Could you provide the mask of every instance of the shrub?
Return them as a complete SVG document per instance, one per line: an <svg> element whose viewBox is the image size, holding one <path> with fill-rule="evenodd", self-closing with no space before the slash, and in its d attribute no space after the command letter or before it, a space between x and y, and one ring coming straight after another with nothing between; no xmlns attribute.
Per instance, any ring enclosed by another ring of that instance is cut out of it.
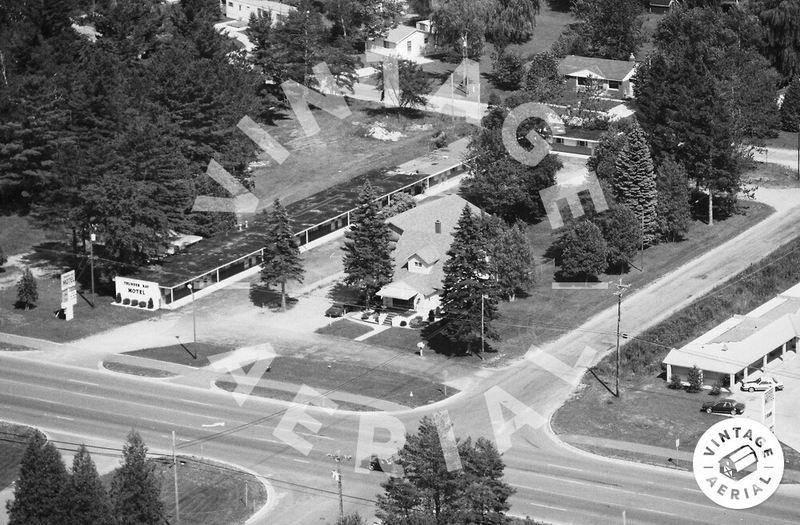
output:
<svg viewBox="0 0 800 525"><path fill-rule="evenodd" d="M400 322L400 327L405 327L407 326L407 322L404 320Z"/></svg>
<svg viewBox="0 0 800 525"><path fill-rule="evenodd" d="M138 306L139 302L139 301L134 299L134 300L131 301L131 306L136 307Z"/></svg>
<svg viewBox="0 0 800 525"><path fill-rule="evenodd" d="M435 317L437 317L441 318L442 314L442 310L441 307L437 306L435 309Z"/></svg>
<svg viewBox="0 0 800 525"><path fill-rule="evenodd" d="M409 326L412 328L418 328L422 326L423 322L423 318L420 316L416 316L410 321Z"/></svg>
<svg viewBox="0 0 800 525"><path fill-rule="evenodd" d="M673 374L669 383L668 382L668 387L671 389L679 390L683 388L683 386L679 375L677 374Z"/></svg>
<svg viewBox="0 0 800 525"><path fill-rule="evenodd" d="M129 305L130 303L130 299L126 298L122 301L123 305Z"/></svg>
<svg viewBox="0 0 800 525"><path fill-rule="evenodd" d="M149 309L153 309L154 307L154 303L152 299L153 298L149 298L147 304L147 308Z"/></svg>
<svg viewBox="0 0 800 525"><path fill-rule="evenodd" d="M687 388L687 392L694 393L701 391L702 385L702 372L695 366L694 366L689 370L688 375L689 386Z"/></svg>
<svg viewBox="0 0 800 525"><path fill-rule="evenodd" d="M361 315L361 319L364 320L368 320L371 314L369 312L365 312Z"/></svg>
<svg viewBox="0 0 800 525"><path fill-rule="evenodd" d="M433 323L435 319L435 314L434 310L430 310L428 314L428 321L429 323Z"/></svg>
<svg viewBox="0 0 800 525"><path fill-rule="evenodd" d="M116 302L118 303L122 302L121 294L119 293L117 293L116 296Z"/></svg>
<svg viewBox="0 0 800 525"><path fill-rule="evenodd" d="M146 308L147 306L147 304L144 300L140 301L139 306L141 308Z"/></svg>
<svg viewBox="0 0 800 525"><path fill-rule="evenodd" d="M501 88L508 90L515 90L519 88L522 79L523 67L523 61L519 54L510 51L506 51L495 59L492 66L493 70L494 84Z"/></svg>

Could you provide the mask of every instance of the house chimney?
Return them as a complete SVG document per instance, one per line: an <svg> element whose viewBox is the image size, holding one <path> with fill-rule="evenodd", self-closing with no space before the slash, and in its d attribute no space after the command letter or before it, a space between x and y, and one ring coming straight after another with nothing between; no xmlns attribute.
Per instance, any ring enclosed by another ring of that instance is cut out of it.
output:
<svg viewBox="0 0 800 525"><path fill-rule="evenodd" d="M435 233L440 234L441 234L441 221L437 219L435 222Z"/></svg>

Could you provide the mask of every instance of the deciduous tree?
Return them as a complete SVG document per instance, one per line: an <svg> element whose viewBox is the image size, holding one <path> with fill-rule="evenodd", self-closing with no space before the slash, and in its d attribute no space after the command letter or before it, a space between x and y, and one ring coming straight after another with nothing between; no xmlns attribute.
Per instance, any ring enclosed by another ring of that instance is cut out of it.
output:
<svg viewBox="0 0 800 525"><path fill-rule="evenodd" d="M426 106L428 101L427 95L431 93L432 89L431 85L426 73L422 69L420 65L408 60L402 59L397 60L399 91L399 108L406 109ZM393 63L386 63L379 70L377 82L377 90L384 92L386 88L384 77L384 67L393 67Z"/></svg>
<svg viewBox="0 0 800 525"><path fill-rule="evenodd" d="M58 451L53 443L47 441L44 435L37 431L30 439L20 463L19 477L14 488L14 499L7 503L9 525L53 524L60 523L59 498L67 479L66 468Z"/></svg>
<svg viewBox="0 0 800 525"><path fill-rule="evenodd" d="M288 215L277 198L274 202L272 211L268 214L263 259L261 266L261 280L269 286L280 283L281 289L281 309L286 311L286 293L285 289L286 283L290 280L302 283L304 271L301 261L298 243L291 228Z"/></svg>
<svg viewBox="0 0 800 525"><path fill-rule="evenodd" d="M490 22L490 15L495 7L496 0L442 0L434 7L431 18L436 30L437 45L449 47L454 56L461 57L465 50L469 58L477 59L481 56L485 42L485 35Z"/></svg>
<svg viewBox="0 0 800 525"><path fill-rule="evenodd" d="M641 3L637 0L575 0L572 5L572 14L583 23L578 27L578 33L585 39L590 56L594 56L607 59L628 60L631 55L636 53L645 40L642 28L642 17L643 11Z"/></svg>
<svg viewBox="0 0 800 525"><path fill-rule="evenodd" d="M490 273L496 281L497 291L509 301L514 301L518 292L527 290L534 283L535 269L534 258L529 241L523 227L520 223L510 226L500 218L492 216L483 216L481 220L481 231L482 241L489 257Z"/></svg>
<svg viewBox="0 0 800 525"><path fill-rule="evenodd" d="M548 51L533 55L523 69L522 88L531 101L540 102L545 102L556 96L560 91L564 83L563 76L558 73L558 57L553 53Z"/></svg>
<svg viewBox="0 0 800 525"><path fill-rule="evenodd" d="M495 284L495 276L491 276L491 267L489 255L481 238L479 219L472 215L469 206L464 206L453 235L453 240L443 267L444 276L441 295L441 305L444 312L443 326L445 335L452 341L466 347L466 352L470 353L476 343L480 344L482 336L496 341L499 336L492 326L492 322L497 316L497 288Z"/></svg>
<svg viewBox="0 0 800 525"><path fill-rule="evenodd" d="M559 254L557 261L560 266L557 274L558 278L568 280L593 280L607 268L607 262L608 248L600 230L596 225L588 221L577 221L566 229L557 242Z"/></svg>
<svg viewBox="0 0 800 525"><path fill-rule="evenodd" d="M493 0L493 8L489 16L488 25L486 29L486 39L494 45L496 55L501 56L505 53L507 46L514 44L524 44L532 38L536 24L535 16L539 14L540 7L539 0Z"/></svg>
<svg viewBox="0 0 800 525"><path fill-rule="evenodd" d="M160 498L160 483L154 472L154 467L147 458L147 449L140 435L133 430L129 433L127 441L123 448L123 460L121 466L116 470L112 481L110 493L114 517L118 525L161 525L164 520L164 512L163 503Z"/></svg>
<svg viewBox="0 0 800 525"><path fill-rule="evenodd" d="M749 9L756 14L765 30L765 36L762 46L762 51L786 81L800 74L800 3L790 0L755 0L749 3Z"/></svg>
<svg viewBox="0 0 800 525"><path fill-rule="evenodd" d="M594 220L600 229L607 246L607 263L610 271L626 271L630 268L641 245L641 228L640 221L630 209L621 205L614 205L611 209L598 215Z"/></svg>
<svg viewBox="0 0 800 525"><path fill-rule="evenodd" d="M351 214L351 227L345 234L345 241L342 248L345 253L343 260L346 284L360 288L365 295L365 306L369 308L371 298L383 286L391 282L394 270L391 252L394 248L390 240L390 231L388 225L381 217L376 195L370 183L366 181L359 194L358 206Z"/></svg>
<svg viewBox="0 0 800 525"><path fill-rule="evenodd" d="M800 131L800 75L799 73L789 85L786 91L780 110L780 115L783 131L795 132Z"/></svg>
<svg viewBox="0 0 800 525"><path fill-rule="evenodd" d="M493 523L503 523L509 506L507 500L515 491L502 480L504 466L501 456L492 442L484 438L461 440L457 439L457 448L463 468L458 470L447 470L437 426L429 416L422 418L417 434L407 435L406 444L398 453L398 463L402 466L404 473L402 477L393 477L383 483L384 493L378 496L378 516L386 523L407 525Z"/></svg>

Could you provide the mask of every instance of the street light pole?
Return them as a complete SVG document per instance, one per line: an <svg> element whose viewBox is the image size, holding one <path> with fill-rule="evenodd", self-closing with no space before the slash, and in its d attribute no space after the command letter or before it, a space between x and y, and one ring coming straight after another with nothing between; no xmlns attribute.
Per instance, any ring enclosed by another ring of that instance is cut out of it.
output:
<svg viewBox="0 0 800 525"><path fill-rule="evenodd" d="M180 525L179 493L178 492L178 464L176 459L175 446L176 435L174 429L172 432L172 455L174 474L174 488L175 504L176 508L175 510L176 524Z"/></svg>
<svg viewBox="0 0 800 525"><path fill-rule="evenodd" d="M484 330L485 332L484 325L484 302L485 296L486 295L482 294L481 299L481 357L483 356L484 348Z"/></svg>
<svg viewBox="0 0 800 525"><path fill-rule="evenodd" d="M338 486L340 520L344 520L343 499L342 479L341 468L341 462L351 460L353 456L343 455L338 451L334 454L330 453L326 455L336 461L336 469L333 473L333 477L336 479Z"/></svg>
<svg viewBox="0 0 800 525"><path fill-rule="evenodd" d="M187 286L191 292L192 300L192 311L193 333L193 342L195 343L197 342L196 335L196 310L194 293L193 286L190 282Z"/></svg>
<svg viewBox="0 0 800 525"><path fill-rule="evenodd" d="M616 333L616 366L615 389L615 397L620 398L619 378L620 358L620 333L621 311L621 302L624 290L630 287L630 285L622 285L622 277L620 276L617 286L617 292L613 293L618 297L618 311Z"/></svg>

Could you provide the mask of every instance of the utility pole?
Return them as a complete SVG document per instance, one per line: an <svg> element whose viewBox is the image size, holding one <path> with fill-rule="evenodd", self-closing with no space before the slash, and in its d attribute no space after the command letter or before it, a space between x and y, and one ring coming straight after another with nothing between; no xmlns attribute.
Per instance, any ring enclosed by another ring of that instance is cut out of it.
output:
<svg viewBox="0 0 800 525"><path fill-rule="evenodd" d="M641 226L641 252L640 271L644 272L644 260L643 256L644 244L644 209L642 209Z"/></svg>
<svg viewBox="0 0 800 525"><path fill-rule="evenodd" d="M352 460L352 456L346 455L342 455L338 449L335 453L326 454L336 462L336 470L332 471L332 477L336 480L338 485L339 503L340 519L344 519L343 498L341 463L343 461L348 461Z"/></svg>
<svg viewBox="0 0 800 525"><path fill-rule="evenodd" d="M482 294L481 299L481 359L484 351L484 331L485 333L484 324L484 304L485 294Z"/></svg>
<svg viewBox="0 0 800 525"><path fill-rule="evenodd" d="M172 432L172 454L174 474L174 485L175 505L175 509L176 525L180 525L179 495L178 490L178 466L176 458L175 447L176 435L174 429Z"/></svg>
<svg viewBox="0 0 800 525"><path fill-rule="evenodd" d="M95 288L94 269L93 246L96 239L96 234L92 231L90 231L90 262L91 284L91 291L92 300L91 302L93 308L95 304Z"/></svg>
<svg viewBox="0 0 800 525"><path fill-rule="evenodd" d="M196 333L196 308L195 304L194 291L192 283L188 283L187 286L191 293L192 301L192 313L193 335L193 342L195 343L197 342Z"/></svg>
<svg viewBox="0 0 800 525"><path fill-rule="evenodd" d="M620 333L621 311L621 302L624 291L631 286L629 285L622 285L622 277L620 276L617 286L617 291L613 293L618 297L618 311L616 333L616 372L615 385L616 383L615 392L616 390L615 397L619 398L620 396L619 380L620 356Z"/></svg>

